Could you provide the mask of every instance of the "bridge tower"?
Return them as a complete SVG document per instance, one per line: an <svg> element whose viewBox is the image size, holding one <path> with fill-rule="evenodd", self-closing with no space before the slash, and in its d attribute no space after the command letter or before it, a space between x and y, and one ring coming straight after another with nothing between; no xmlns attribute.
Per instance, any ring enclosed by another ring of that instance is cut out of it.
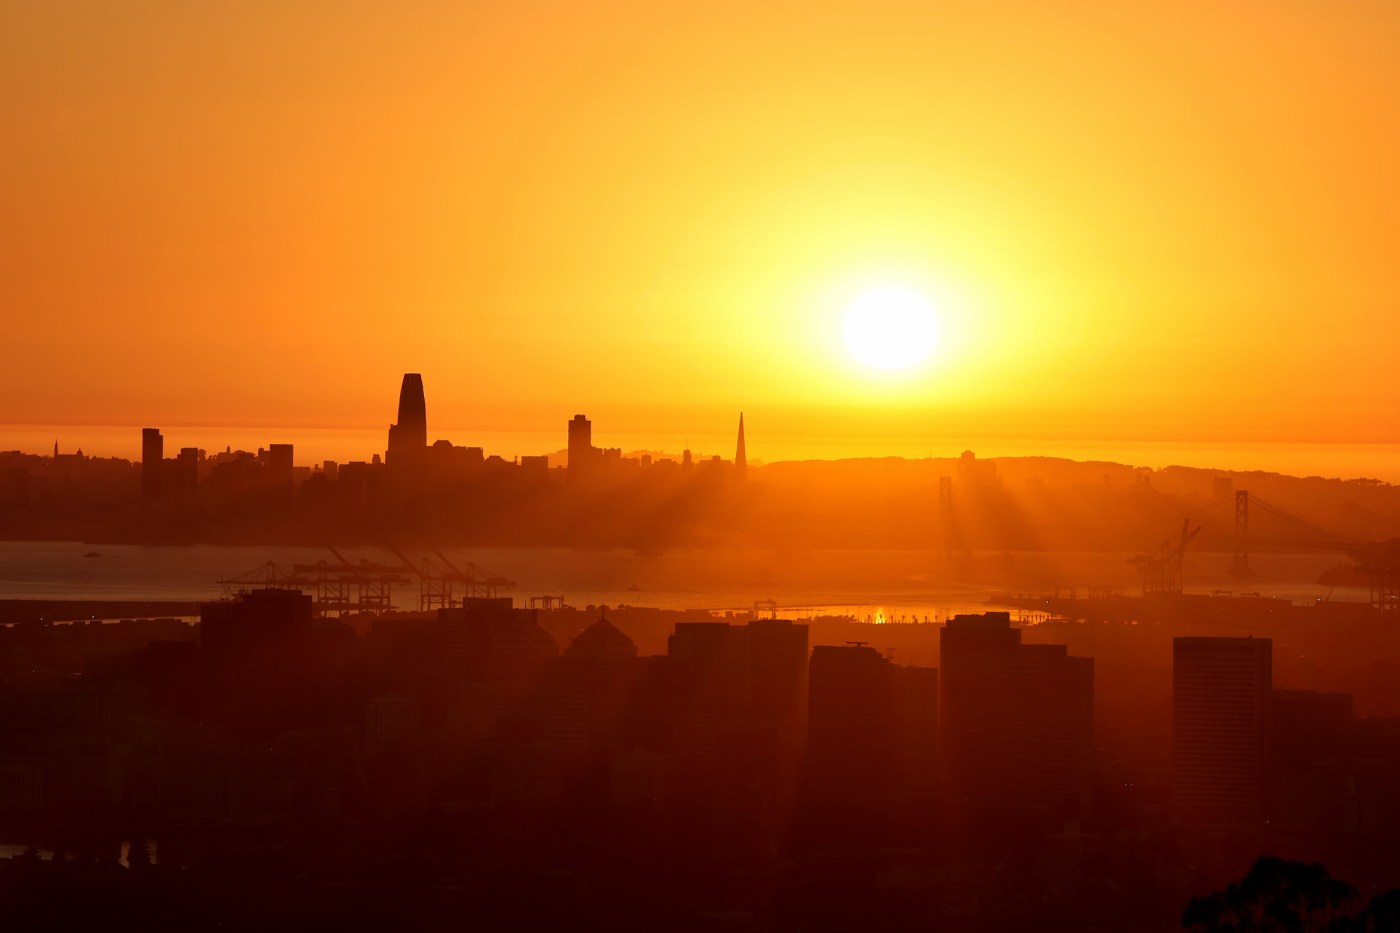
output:
<svg viewBox="0 0 1400 933"><path fill-rule="evenodd" d="M948 476L939 476L938 501L939 535L941 548L946 556L951 555L954 546L953 513L953 498L952 477Z"/></svg>
<svg viewBox="0 0 1400 933"><path fill-rule="evenodd" d="M1249 560L1249 492L1245 490L1235 491L1235 524L1232 562L1229 574L1240 579L1254 575Z"/></svg>

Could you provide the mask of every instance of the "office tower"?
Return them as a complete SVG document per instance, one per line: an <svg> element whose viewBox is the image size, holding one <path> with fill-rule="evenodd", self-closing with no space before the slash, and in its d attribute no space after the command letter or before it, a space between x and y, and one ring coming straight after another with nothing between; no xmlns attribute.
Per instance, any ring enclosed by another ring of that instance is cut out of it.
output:
<svg viewBox="0 0 1400 933"><path fill-rule="evenodd" d="M801 747L807 714L809 636L808 625L777 619L753 620L738 630L745 643L747 658L749 716L753 722L762 726L795 751Z"/></svg>
<svg viewBox="0 0 1400 933"><path fill-rule="evenodd" d="M307 670L313 651L313 596L293 590L263 589L238 594L234 599L202 605L199 640L210 683L240 725L268 728L295 715L303 704L310 681Z"/></svg>
<svg viewBox="0 0 1400 933"><path fill-rule="evenodd" d="M279 487L291 487L293 480L294 462L293 458L294 444L271 444L268 449L267 462L268 474L270 482Z"/></svg>
<svg viewBox="0 0 1400 933"><path fill-rule="evenodd" d="M809 671L807 790L811 799L820 803L871 804L884 797L886 789L898 780L901 690L895 666L871 647L860 645L840 647L820 645L812 648Z"/></svg>
<svg viewBox="0 0 1400 933"><path fill-rule="evenodd" d="M177 489L186 494L193 492L198 486L200 455L198 448L180 448L178 455L175 459L173 473L173 486Z"/></svg>
<svg viewBox="0 0 1400 933"><path fill-rule="evenodd" d="M568 424L568 466L571 473L580 473L593 465L598 456L598 451L592 446L591 421L582 414L576 414Z"/></svg>
<svg viewBox="0 0 1400 933"><path fill-rule="evenodd" d="M679 622L667 643L675 693L675 751L684 764L685 778L702 784L726 774L732 775L747 762L776 773L797 759L806 708L808 626L781 620L761 620L737 627L721 622Z"/></svg>
<svg viewBox="0 0 1400 933"><path fill-rule="evenodd" d="M145 500L153 500L159 498L162 489L163 449L163 437L158 428L144 428L142 432L142 495Z"/></svg>
<svg viewBox="0 0 1400 933"><path fill-rule="evenodd" d="M746 475L746 449L743 412L741 412L739 421L735 465L738 478L743 479Z"/></svg>
<svg viewBox="0 0 1400 933"><path fill-rule="evenodd" d="M513 607L510 597L493 598L465 598L460 607L438 610L437 617L444 633L441 650L451 678L459 681L495 683L508 686L513 690L525 689L539 682L550 659L558 656L558 648L552 636L538 625L538 610Z"/></svg>
<svg viewBox="0 0 1400 933"><path fill-rule="evenodd" d="M623 751L626 739L626 711L629 682L637 652L633 641L603 617L576 637L560 657L553 662L546 680L545 696L546 718L545 734L556 753L569 760L598 759Z"/></svg>
<svg viewBox="0 0 1400 933"><path fill-rule="evenodd" d="M931 793L935 788L938 741L938 705L939 671L935 668L912 666L894 667L898 675L898 714L900 718L900 736L897 780L901 791L914 794Z"/></svg>
<svg viewBox="0 0 1400 933"><path fill-rule="evenodd" d="M1013 811L1069 817L1084 813L1089 806L1092 777L1093 729L1093 660L1069 656L1064 645L1022 645L1020 629L1011 627L1009 612L991 612L979 615L957 615L940 632L940 754L952 797L975 810Z"/></svg>
<svg viewBox="0 0 1400 933"><path fill-rule="evenodd" d="M560 653L553 637L538 625L538 610L513 607L510 598L465 598L460 607L438 610L436 632L428 646L433 653L423 659L421 668L437 686L450 713L468 733L478 737L490 736L527 696L541 686L551 662Z"/></svg>
<svg viewBox="0 0 1400 933"><path fill-rule="evenodd" d="M1261 814L1268 744L1271 691L1272 647L1271 639L1199 637L1177 637L1173 644L1173 804L1185 819L1207 821L1237 821L1255 819Z"/></svg>
<svg viewBox="0 0 1400 933"><path fill-rule="evenodd" d="M397 422L389 427L386 462L390 464L403 465L405 461L412 461L427 448L426 406L424 389L421 375L417 373L406 373L403 377L399 400Z"/></svg>

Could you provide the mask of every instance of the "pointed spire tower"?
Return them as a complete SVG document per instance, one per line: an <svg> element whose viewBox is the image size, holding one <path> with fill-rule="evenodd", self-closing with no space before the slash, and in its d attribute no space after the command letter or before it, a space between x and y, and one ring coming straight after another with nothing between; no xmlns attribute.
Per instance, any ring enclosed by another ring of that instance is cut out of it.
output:
<svg viewBox="0 0 1400 933"><path fill-rule="evenodd" d="M735 466L737 476L741 479L746 478L746 449L744 423L743 413L741 411L739 422Z"/></svg>

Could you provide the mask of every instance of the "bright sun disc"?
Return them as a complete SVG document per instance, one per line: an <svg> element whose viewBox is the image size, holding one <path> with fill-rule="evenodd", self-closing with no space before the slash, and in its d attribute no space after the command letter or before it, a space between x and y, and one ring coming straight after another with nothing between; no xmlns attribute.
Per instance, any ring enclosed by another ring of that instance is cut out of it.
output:
<svg viewBox="0 0 1400 933"><path fill-rule="evenodd" d="M904 288L887 287L864 292L848 308L843 321L843 339L848 350L856 359L869 366L886 370L907 368L923 360L932 350L937 337L937 322L932 308L920 294Z"/></svg>

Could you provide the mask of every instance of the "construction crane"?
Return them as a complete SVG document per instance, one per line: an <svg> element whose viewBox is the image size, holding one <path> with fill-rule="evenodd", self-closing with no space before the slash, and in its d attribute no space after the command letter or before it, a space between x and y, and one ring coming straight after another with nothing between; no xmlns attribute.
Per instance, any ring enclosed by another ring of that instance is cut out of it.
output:
<svg viewBox="0 0 1400 933"><path fill-rule="evenodd" d="M1183 521L1179 542L1174 547L1169 540L1164 540L1156 550L1143 553L1129 559L1142 573L1144 598L1156 595L1180 595L1182 591L1182 571L1186 546L1203 530L1201 525L1192 530L1189 517Z"/></svg>

